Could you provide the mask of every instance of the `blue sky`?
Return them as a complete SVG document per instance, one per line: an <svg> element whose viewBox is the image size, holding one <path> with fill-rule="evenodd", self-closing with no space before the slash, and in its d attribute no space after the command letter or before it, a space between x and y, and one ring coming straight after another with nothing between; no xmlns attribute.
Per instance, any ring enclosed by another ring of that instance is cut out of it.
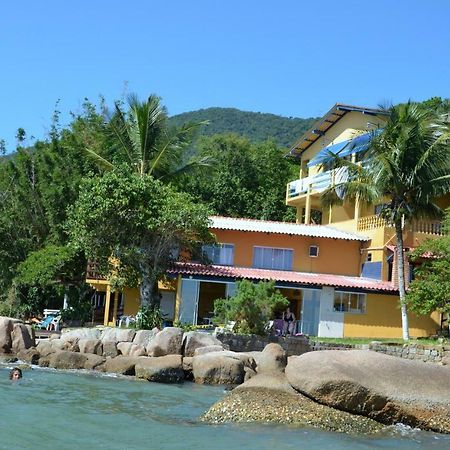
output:
<svg viewBox="0 0 450 450"><path fill-rule="evenodd" d="M14 149L16 128L24 127L28 135L44 138L49 129L52 112L59 98L63 124L69 121L69 111L78 111L85 96L96 103L101 93L109 103L123 95L124 91L135 92L144 99L151 92L160 95L171 114L214 106L230 107L297 117L320 116L337 102L369 106L412 99L421 100L434 96L449 97L450 63L449 53L450 35L450 1L382 0L377 2L324 0L320 2L292 0L169 0L163 1L143 0L43 0L1 1L0 10L0 138L7 140L9 150Z"/></svg>

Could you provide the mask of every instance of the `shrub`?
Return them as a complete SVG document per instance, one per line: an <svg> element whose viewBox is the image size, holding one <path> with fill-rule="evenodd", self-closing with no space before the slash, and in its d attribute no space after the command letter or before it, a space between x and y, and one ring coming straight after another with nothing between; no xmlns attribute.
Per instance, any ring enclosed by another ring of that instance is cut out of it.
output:
<svg viewBox="0 0 450 450"><path fill-rule="evenodd" d="M152 308L151 306L142 306L139 310L136 316L136 328L150 330L156 327L157 328L161 329L164 318L161 309L157 307Z"/></svg>
<svg viewBox="0 0 450 450"><path fill-rule="evenodd" d="M229 298L216 300L214 306L215 320L224 323L231 321L236 321L235 328L237 332L264 335L267 322L273 317L275 311L286 308L290 303L275 287L275 282L273 281L254 283L244 280L237 283L237 290L235 295Z"/></svg>

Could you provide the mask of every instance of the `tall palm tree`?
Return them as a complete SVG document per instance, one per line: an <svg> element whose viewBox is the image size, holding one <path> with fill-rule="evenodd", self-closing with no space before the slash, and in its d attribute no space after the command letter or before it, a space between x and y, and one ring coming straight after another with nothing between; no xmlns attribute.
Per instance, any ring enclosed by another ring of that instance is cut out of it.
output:
<svg viewBox="0 0 450 450"><path fill-rule="evenodd" d="M178 128L169 126L167 111L161 104L160 98L155 95L150 95L147 100L141 102L135 94L130 94L127 100L128 112L124 112L120 103L116 102L114 112L109 119L108 127L109 133L109 145L108 152L110 157L104 156L92 149L87 148L86 153L97 165L106 170L113 170L117 164L128 164L131 170L140 176L149 175L159 179L172 179L178 175L200 165L207 166L211 161L207 158L187 158L186 151L193 140L193 136L200 126L207 122L189 123L185 124Z"/></svg>
<svg viewBox="0 0 450 450"><path fill-rule="evenodd" d="M396 242L398 283L402 320L402 333L404 341L409 339L409 331L406 300L406 289L404 267L404 251L403 232L404 224L418 218L427 217L431 218L442 217L443 212L434 201L441 196L450 192L450 134L446 117L437 115L434 111L416 103L408 102L390 108L387 122L382 132L372 137L363 164L357 164L346 161L338 157L334 157L336 166L346 167L348 178L340 184L331 187L324 193L323 200L327 205L339 202L339 197L370 203L383 202L384 206L381 215L395 227Z"/></svg>

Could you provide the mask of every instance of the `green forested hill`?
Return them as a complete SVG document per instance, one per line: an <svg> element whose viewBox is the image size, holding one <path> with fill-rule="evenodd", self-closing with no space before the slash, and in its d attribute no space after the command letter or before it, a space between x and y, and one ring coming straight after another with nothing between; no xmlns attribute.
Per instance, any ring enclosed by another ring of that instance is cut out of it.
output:
<svg viewBox="0 0 450 450"><path fill-rule="evenodd" d="M291 146L308 128L310 128L316 119L312 118L305 119L284 117L273 114L266 113L248 112L233 108L225 108L213 107L184 113L173 116L169 119L173 124L179 126L184 123L189 121L196 122L208 120L210 124L202 128L202 134L209 136L224 133L234 133L246 137L253 142L261 142L271 138L280 146L287 147Z"/></svg>

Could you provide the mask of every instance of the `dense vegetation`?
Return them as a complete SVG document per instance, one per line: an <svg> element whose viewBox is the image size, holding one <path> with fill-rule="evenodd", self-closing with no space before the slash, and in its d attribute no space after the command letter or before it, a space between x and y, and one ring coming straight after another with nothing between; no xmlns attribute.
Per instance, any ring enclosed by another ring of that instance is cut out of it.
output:
<svg viewBox="0 0 450 450"><path fill-rule="evenodd" d="M60 307L64 295L68 296L70 304L84 310L83 299L89 300L89 291L83 282L87 258L95 256L106 270L106 253L115 254L127 265L114 268L114 284L129 283L149 274L145 297L147 303L154 303L156 297L154 277L161 275L172 256L166 249L180 244L189 246L195 234L205 240L204 220L206 212L226 215L278 220L295 218L292 212L284 204L285 184L296 175L296 165L284 158L283 150L272 141L254 142L234 134L195 137L203 123L191 122L174 127L158 98L152 95L146 103L132 97L128 105L118 104L110 114L86 101L80 114L73 115L70 125L64 129L59 123L59 111L55 112L48 139L25 148L26 130L17 130L17 151L7 158L0 158L0 314L24 316L39 313L46 307ZM155 270L129 263L139 254L161 244L166 253L160 256ZM139 198L155 205L159 202L154 193L167 200L144 213L146 209ZM164 235L154 233L155 227L166 227ZM183 224L189 228L184 235L180 231ZM169 233L171 229L177 230L177 234ZM118 239L108 239L109 234Z"/></svg>
<svg viewBox="0 0 450 450"><path fill-rule="evenodd" d="M285 148L290 146L308 129L312 126L317 119L313 118L304 119L300 118L284 117L272 114L264 113L243 111L233 108L221 108L216 107L187 112L170 117L170 122L176 126L179 126L187 122L195 122L208 121L210 124L201 128L201 134L208 136L212 136L217 134L232 133L245 137L252 143L263 142L267 140L273 140L277 145Z"/></svg>

